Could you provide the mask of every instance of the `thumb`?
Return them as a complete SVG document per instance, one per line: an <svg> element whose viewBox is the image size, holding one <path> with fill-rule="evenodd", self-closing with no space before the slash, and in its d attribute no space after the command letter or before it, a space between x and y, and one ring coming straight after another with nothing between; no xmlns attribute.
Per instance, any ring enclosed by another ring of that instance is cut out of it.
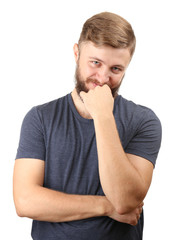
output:
<svg viewBox="0 0 175 240"><path fill-rule="evenodd" d="M83 103L84 101L84 99L86 95L86 92L82 91L81 91L79 95L81 100L82 100Z"/></svg>

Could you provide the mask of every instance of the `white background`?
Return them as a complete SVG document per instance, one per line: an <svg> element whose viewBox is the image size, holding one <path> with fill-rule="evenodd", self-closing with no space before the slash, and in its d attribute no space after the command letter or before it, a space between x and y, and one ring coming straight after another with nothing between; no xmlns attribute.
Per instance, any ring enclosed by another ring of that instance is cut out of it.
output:
<svg viewBox="0 0 175 240"><path fill-rule="evenodd" d="M138 103L152 108L161 120L163 129L163 137L161 149L158 157L151 187L145 201L145 217L144 240L161 239L173 239L174 233L175 196L174 191L175 176L174 172L175 166L174 160L175 138L174 89L175 76L174 72L175 40L174 28L175 18L173 0L162 1L158 0L127 0L89 1L76 0L72 1L20 0L13 1L1 0L0 5L0 111L0 145L1 149L0 188L0 216L1 236L6 239L30 240L31 219L19 218L16 214L13 202L12 187L13 166L19 139L20 128L24 116L31 107L50 101L71 92L74 86L74 75L75 65L73 55L73 44L78 41L82 25L86 19L97 13L104 11L114 12L126 18L133 26L137 39L136 51L123 82L120 92L124 97Z"/></svg>

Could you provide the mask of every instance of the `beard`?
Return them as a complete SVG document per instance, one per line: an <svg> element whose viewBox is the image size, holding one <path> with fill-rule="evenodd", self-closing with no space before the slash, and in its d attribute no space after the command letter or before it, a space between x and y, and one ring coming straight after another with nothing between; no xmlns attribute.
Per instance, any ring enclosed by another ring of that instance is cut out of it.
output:
<svg viewBox="0 0 175 240"><path fill-rule="evenodd" d="M86 86L86 84L91 83L89 82L96 83L97 85L104 86L98 82L99 81L95 79L90 77L85 80L83 78L81 74L80 67L79 68L79 63L77 63L75 74L75 86L78 96L79 94L79 96L81 100L80 93L82 91L83 91L87 93L89 90ZM123 75L121 82L120 80L120 82L116 87L112 88L108 85L110 87L111 91L113 97L116 98L118 94L119 89L121 85L122 81L124 77Z"/></svg>

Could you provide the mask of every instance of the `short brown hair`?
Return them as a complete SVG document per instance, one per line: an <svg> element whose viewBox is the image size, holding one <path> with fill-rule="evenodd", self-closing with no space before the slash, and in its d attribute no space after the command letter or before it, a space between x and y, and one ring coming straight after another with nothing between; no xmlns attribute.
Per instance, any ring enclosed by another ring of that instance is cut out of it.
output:
<svg viewBox="0 0 175 240"><path fill-rule="evenodd" d="M79 40L78 44L80 46L82 42L86 42L89 41L93 42L95 45L100 46L105 45L109 45L115 48L129 48L131 56L131 58L134 52L136 43L136 39L134 33L134 32L129 22L128 22L123 18L116 14L108 12L102 12L89 18L84 24L83 27Z"/></svg>

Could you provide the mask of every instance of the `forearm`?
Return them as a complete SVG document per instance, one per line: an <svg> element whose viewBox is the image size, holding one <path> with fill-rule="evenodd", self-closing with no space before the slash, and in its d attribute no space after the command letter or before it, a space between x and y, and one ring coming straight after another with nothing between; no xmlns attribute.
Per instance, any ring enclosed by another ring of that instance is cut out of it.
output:
<svg viewBox="0 0 175 240"><path fill-rule="evenodd" d="M118 212L128 212L135 208L143 199L142 189L143 187L143 181L141 177L137 171L134 167L130 162L125 153L121 144L118 132L116 126L115 120L112 114L102 116L98 117L98 115L94 120L96 136L98 153L99 163L99 169L100 179L102 186L104 192L107 197L118 210Z"/></svg>
<svg viewBox="0 0 175 240"><path fill-rule="evenodd" d="M18 207L18 215L22 217L28 217L36 220L54 222L61 222L77 220L93 217L102 216L107 214L108 209L107 204L103 196L75 195L67 194L56 191L39 186L36 186L31 189L26 196L21 198L21 200L16 204Z"/></svg>
<svg viewBox="0 0 175 240"><path fill-rule="evenodd" d="M117 212L115 208L108 199L104 196L77 195L66 194L39 186L37 186L31 193L31 197L25 198L27 199L17 204L22 205L17 209L19 210L18 215L22 217L27 217L35 220L53 222L65 222L77 220L85 219L93 217L107 216L117 221L133 225L136 225L140 216L142 209L143 204L138 207L130 213L125 215L121 215Z"/></svg>

